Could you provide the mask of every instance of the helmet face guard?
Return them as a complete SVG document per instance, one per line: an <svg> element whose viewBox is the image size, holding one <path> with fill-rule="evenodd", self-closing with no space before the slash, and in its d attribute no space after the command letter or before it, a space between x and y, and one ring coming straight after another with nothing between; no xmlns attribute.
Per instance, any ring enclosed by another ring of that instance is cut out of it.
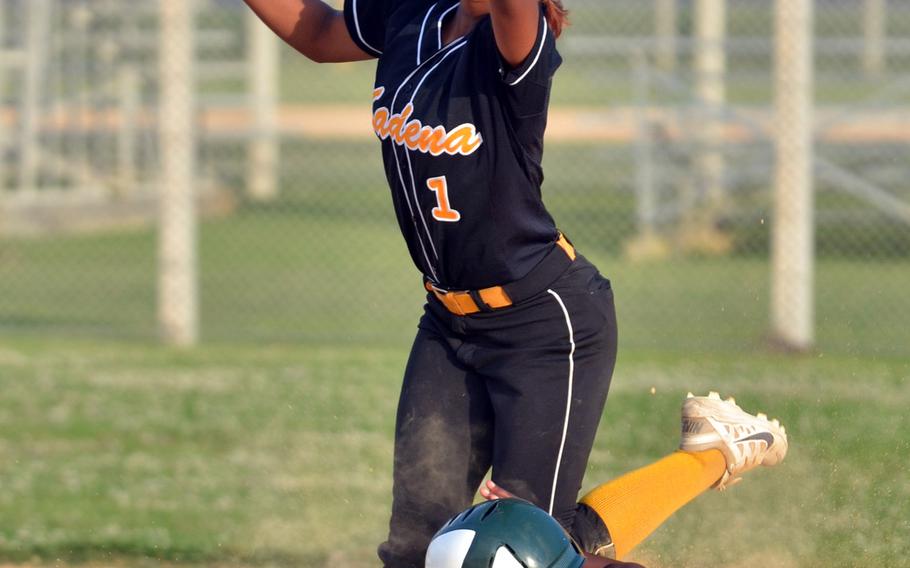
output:
<svg viewBox="0 0 910 568"><path fill-rule="evenodd" d="M501 499L476 505L454 517L437 533L430 545L426 559L426 568L581 568L585 560L571 539L559 523L545 512L528 502L517 499Z"/></svg>

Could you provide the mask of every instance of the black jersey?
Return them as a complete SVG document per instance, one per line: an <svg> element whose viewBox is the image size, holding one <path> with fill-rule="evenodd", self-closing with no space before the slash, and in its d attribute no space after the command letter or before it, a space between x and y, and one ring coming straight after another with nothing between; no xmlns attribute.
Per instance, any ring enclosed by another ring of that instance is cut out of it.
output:
<svg viewBox="0 0 910 568"><path fill-rule="evenodd" d="M543 142L551 80L561 61L542 11L537 40L526 61L514 69L506 67L498 53L490 17L483 18L467 35L442 46L442 25L458 8L459 0L345 0L344 15L351 37L363 50L378 57L373 103L373 128L382 143L384 164L400 228L407 242L413 261L429 280L445 290L476 289L513 282L523 277L551 250L558 234L553 220L541 200Z"/></svg>

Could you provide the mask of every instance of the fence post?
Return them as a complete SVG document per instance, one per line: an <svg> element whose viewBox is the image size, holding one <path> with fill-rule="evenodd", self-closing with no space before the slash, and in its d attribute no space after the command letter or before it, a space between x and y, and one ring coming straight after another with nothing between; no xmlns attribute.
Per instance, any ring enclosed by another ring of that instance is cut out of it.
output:
<svg viewBox="0 0 910 568"><path fill-rule="evenodd" d="M776 101L776 157L774 218L772 228L771 324L773 340L787 349L804 350L811 348L814 340L814 303L813 290L814 270L813 151L813 99L812 0L776 0L776 59L775 63Z"/></svg>
<svg viewBox="0 0 910 568"><path fill-rule="evenodd" d="M249 78L253 116L254 130L249 149L248 193L255 200L269 200L276 197L278 190L277 173L280 145L277 129L276 110L278 99L280 50L278 41L274 33L249 10L248 23L250 48L249 61Z"/></svg>
<svg viewBox="0 0 910 568"><path fill-rule="evenodd" d="M651 116L652 104L650 95L651 83L650 63L646 53L639 50L634 53L632 60L634 72L636 123L635 164L636 170L635 185L637 232L635 236L625 242L624 247L626 257L634 261L645 261L665 258L670 252L670 247L664 238L658 233L658 190L661 174L659 164L660 160L655 156L657 143L661 134L661 128L656 119Z"/></svg>
<svg viewBox="0 0 910 568"><path fill-rule="evenodd" d="M710 208L716 208L723 198L724 161L722 151L723 139L722 110L726 100L725 78L726 68L725 40L726 36L726 0L698 0L695 26L697 38L695 60L698 99L703 108L705 115L700 134L700 148L697 162L699 179L703 181L706 197Z"/></svg>
<svg viewBox="0 0 910 568"><path fill-rule="evenodd" d="M26 4L27 30L25 74L23 90L22 125L18 182L20 191L25 195L37 190L39 157L39 120L43 95L42 83L45 79L46 50L49 36L50 0L30 0Z"/></svg>
<svg viewBox="0 0 910 568"><path fill-rule="evenodd" d="M880 76L885 71L885 26L886 0L864 0L864 15L863 19L864 27L863 69L867 76L874 77Z"/></svg>
<svg viewBox="0 0 910 568"><path fill-rule="evenodd" d="M76 175L83 180L91 178L93 152L92 143L92 128L90 116L92 108L92 87L97 76L92 64L94 60L94 39L90 28L97 14L87 2L75 2L71 14L71 28L74 38L70 46L78 56L73 69L76 75L73 100L78 108L75 114L75 123L77 127L78 137L73 144L75 152L74 162Z"/></svg>
<svg viewBox="0 0 910 568"><path fill-rule="evenodd" d="M140 79L137 70L130 66L125 65L120 68L119 83L120 120L117 146L119 177L119 193L123 195L133 192L137 181L136 164L137 119L140 105Z"/></svg>
<svg viewBox="0 0 910 568"><path fill-rule="evenodd" d="M676 66L677 56L677 0L656 0L655 13L655 26L657 38L657 51L656 64L661 70L669 72L674 70Z"/></svg>
<svg viewBox="0 0 910 568"><path fill-rule="evenodd" d="M194 189L196 161L194 79L193 68L194 46L194 0L160 0L161 33L160 42L160 146L162 165L159 212L159 273L158 306L159 323L164 341L177 347L194 345L198 337L196 242L196 218Z"/></svg>
<svg viewBox="0 0 910 568"><path fill-rule="evenodd" d="M8 188L6 152L11 139L9 131L0 125L0 198L2 198L4 193ZM7 20L6 16L7 6L6 2L0 2L0 48L13 49L7 40ZM6 92L9 74L8 63L4 62L0 67L0 92Z"/></svg>
<svg viewBox="0 0 910 568"><path fill-rule="evenodd" d="M648 240L656 238L656 216L657 203L656 199L657 167L654 154L654 130L649 113L649 73L647 57L644 53L637 52L635 58L635 70L636 104L638 128L635 147L636 165L636 208L639 238Z"/></svg>

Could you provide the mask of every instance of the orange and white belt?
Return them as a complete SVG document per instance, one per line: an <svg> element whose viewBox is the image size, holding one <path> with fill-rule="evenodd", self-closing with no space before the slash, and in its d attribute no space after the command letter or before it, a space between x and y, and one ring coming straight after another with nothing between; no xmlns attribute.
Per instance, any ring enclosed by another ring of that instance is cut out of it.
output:
<svg viewBox="0 0 910 568"><path fill-rule="evenodd" d="M451 291L440 288L429 281L425 281L425 288L435 296L451 313L461 316L493 311L514 305L544 290L561 275L576 258L577 254L572 244L560 233L554 247L530 273L518 281L503 285L476 290L458 291Z"/></svg>

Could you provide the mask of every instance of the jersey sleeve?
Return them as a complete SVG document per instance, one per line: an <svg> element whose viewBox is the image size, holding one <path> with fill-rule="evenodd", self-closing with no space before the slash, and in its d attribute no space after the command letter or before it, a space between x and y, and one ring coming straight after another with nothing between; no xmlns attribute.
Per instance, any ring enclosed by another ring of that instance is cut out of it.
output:
<svg viewBox="0 0 910 568"><path fill-rule="evenodd" d="M388 15L389 2L394 0L344 0L344 17L347 28L353 41L366 53L378 58L383 54Z"/></svg>
<svg viewBox="0 0 910 568"><path fill-rule="evenodd" d="M548 103L552 78L562 63L562 59L556 48L556 39L549 27L542 11L538 26L536 41L525 60L516 66L510 66L498 51L491 21L487 20L484 31L489 50L498 56L487 57L488 65L496 66L493 71L499 84L500 96L515 118L524 119L539 116L546 112Z"/></svg>
<svg viewBox="0 0 910 568"><path fill-rule="evenodd" d="M499 67L498 72L506 86L520 88L523 83L528 82L547 85L562 62L561 57L556 49L556 38L547 24L543 10L541 10L536 41L529 54L523 62L515 67L511 67L500 55L498 59Z"/></svg>

